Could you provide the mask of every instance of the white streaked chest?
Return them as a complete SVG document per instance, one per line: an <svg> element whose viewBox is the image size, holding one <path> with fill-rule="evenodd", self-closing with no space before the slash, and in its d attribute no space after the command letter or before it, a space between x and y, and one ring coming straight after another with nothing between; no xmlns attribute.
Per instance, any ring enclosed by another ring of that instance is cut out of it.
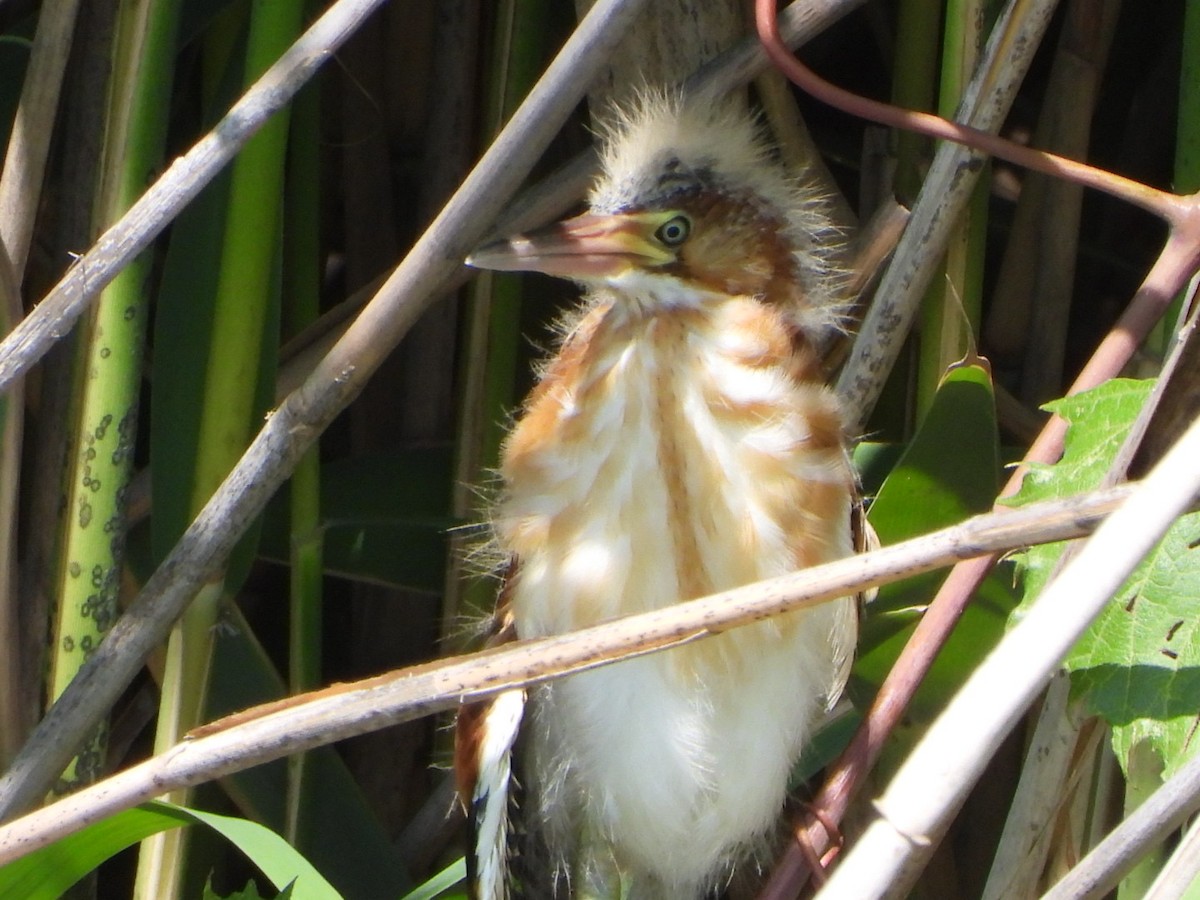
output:
<svg viewBox="0 0 1200 900"><path fill-rule="evenodd" d="M519 425L502 467L507 487L495 521L501 544L520 559L520 573L513 595L519 633L527 637L566 631L619 615L643 611L778 574L847 552L848 532L844 524L850 480L841 443L814 427L814 419L837 419L832 399L819 384L798 383L789 371L790 343L782 322L750 299L732 299L706 310L627 319L612 312L595 328L576 365L544 392Z"/></svg>

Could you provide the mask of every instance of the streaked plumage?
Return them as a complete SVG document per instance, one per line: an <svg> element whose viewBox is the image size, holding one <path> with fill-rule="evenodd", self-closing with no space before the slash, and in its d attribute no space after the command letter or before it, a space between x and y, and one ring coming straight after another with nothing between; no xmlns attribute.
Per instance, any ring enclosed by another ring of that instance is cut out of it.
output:
<svg viewBox="0 0 1200 900"><path fill-rule="evenodd" d="M557 634L827 561L851 553L850 510L854 487L837 404L825 385L813 341L837 322L838 309L819 247L830 236L820 201L773 162L750 119L722 105L650 95L604 140L603 173L590 197L590 212L544 232L483 248L470 261L483 268L532 269L575 279L589 289L582 309L527 401L502 453L503 494L494 513L495 537L515 566L505 593L519 638ZM854 600L847 599L662 653L579 674L531 692L526 759L521 768L525 828L535 830L578 895L605 896L623 878L636 897L691 898L723 882L734 865L763 842L781 812L787 776L818 715L840 692L857 633Z"/></svg>

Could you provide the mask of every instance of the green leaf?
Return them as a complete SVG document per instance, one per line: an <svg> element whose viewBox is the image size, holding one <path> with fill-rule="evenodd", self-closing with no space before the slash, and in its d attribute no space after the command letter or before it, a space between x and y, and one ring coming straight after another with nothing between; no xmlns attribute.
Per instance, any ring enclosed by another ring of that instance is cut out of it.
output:
<svg viewBox="0 0 1200 900"><path fill-rule="evenodd" d="M254 863L279 891L290 887L292 897L296 900L340 900L341 896L307 860L278 834L257 823L242 818L218 815L197 810L181 810L195 820L208 826L231 842Z"/></svg>
<svg viewBox="0 0 1200 900"><path fill-rule="evenodd" d="M895 467L903 453L903 446L895 443L886 443L863 441L855 446L853 452L853 463L859 479L861 490L865 496L873 496L878 493L887 476Z"/></svg>
<svg viewBox="0 0 1200 900"><path fill-rule="evenodd" d="M883 544L887 545L952 524L992 508L1000 471L997 431L990 377L985 365L961 365L949 370L918 432L884 482L867 515ZM886 675L941 582L943 573L932 572L883 587L867 608L851 688L857 704L868 699ZM920 719L937 710L1001 636L1014 600L1004 573L987 578L963 616L918 693L912 708Z"/></svg>
<svg viewBox="0 0 1200 900"><path fill-rule="evenodd" d="M1121 761L1126 762L1135 744L1145 740L1164 762L1163 777L1168 778L1195 752L1200 740L1200 625L1200 512L1180 518L1141 565L1073 650L1066 663L1076 689L1085 695L1089 711L1111 723L1113 748Z"/></svg>
<svg viewBox="0 0 1200 900"><path fill-rule="evenodd" d="M1053 465L1033 465L1024 479L1021 490L1008 502L1015 506L1047 500L1064 498L1096 489L1104 478L1134 419L1149 396L1153 382L1115 379L1093 390L1047 404L1047 408L1065 419L1070 426L1064 440L1064 450L1060 461ZM1038 595L1053 571L1064 545L1060 543L1038 546L1022 554L1021 574L1024 597L1022 607Z"/></svg>
<svg viewBox="0 0 1200 900"><path fill-rule="evenodd" d="M211 298L216 288L217 267L210 248L217 247L227 208L229 176L224 172L205 188L173 225L154 314L154 351L150 405L150 445L153 506L152 537L155 565L168 553L191 520L191 501L200 422L196 412L202 400L202 379L212 334Z"/></svg>
<svg viewBox="0 0 1200 900"><path fill-rule="evenodd" d="M151 835L179 826L200 823L219 833L241 850L280 891L294 883L292 896L300 900L340 900L340 895L307 860L277 834L254 822L185 808L157 800L106 818L33 853L0 868L0 897L19 897L27 900L54 900L102 862L124 849Z"/></svg>
<svg viewBox="0 0 1200 900"><path fill-rule="evenodd" d="M999 463L997 431L989 371L980 365L961 365L947 372L935 400L909 447L887 478L870 508L870 519L882 542L889 545L938 527L944 527L991 508L998 486Z"/></svg>
<svg viewBox="0 0 1200 900"><path fill-rule="evenodd" d="M466 863L464 858L460 858L403 897L402 900L431 900L442 895L448 889L465 882L466 876Z"/></svg>
<svg viewBox="0 0 1200 900"><path fill-rule="evenodd" d="M1136 417L1148 398L1155 382L1147 380L1114 379L1097 388L1046 404L1046 408L1066 420L1070 427L1065 437L1063 455L1057 464L1032 466L1012 504L1018 505L1063 497L1094 489L1101 483Z"/></svg>
<svg viewBox="0 0 1200 900"><path fill-rule="evenodd" d="M172 225L155 304L150 429L150 447L153 506L151 521L152 545L156 561L164 558L253 437L273 401L279 336L280 278L279 228L265 224L252 231L254 240L231 240L229 230L247 225L245 209L278 211L278 190L267 198L247 198L242 190L248 179L260 187L276 184L278 165L257 179L245 176L245 148L237 161L209 184ZM242 91L244 55L251 50L243 46L211 69L218 93L208 100L209 112L225 109ZM232 590L244 578L257 542L257 530L250 530L230 557L226 569L226 584ZM246 25L237 21L215 40L245 41ZM277 119L263 128L277 130L286 120ZM250 143L261 148L262 132ZM223 377L234 377L232 389Z"/></svg>
<svg viewBox="0 0 1200 900"><path fill-rule="evenodd" d="M1197 748L1200 720L1200 626L1200 513L1181 517L1151 554L1141 564L1065 661L1075 690L1085 698L1089 712L1106 720L1113 728L1113 749L1126 770L1133 745L1145 740L1164 762L1163 777L1168 778ZM1060 463L1031 470L1015 503L1074 495L1098 487L1151 391L1154 382L1117 380L1094 390L1053 403L1051 408L1070 423ZM1053 572L1064 545L1036 547L1025 553L1023 569L1026 603L1037 596Z"/></svg>

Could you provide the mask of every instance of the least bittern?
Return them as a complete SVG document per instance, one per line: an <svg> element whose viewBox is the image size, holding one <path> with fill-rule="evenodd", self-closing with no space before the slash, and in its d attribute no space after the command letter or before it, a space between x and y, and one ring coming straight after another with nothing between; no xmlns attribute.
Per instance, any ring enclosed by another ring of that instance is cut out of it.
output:
<svg viewBox="0 0 1200 900"><path fill-rule="evenodd" d="M752 117L723 105L655 95L644 98L603 141L603 172L590 195L590 211L542 231L484 246L467 261L480 268L545 272L583 283L587 296L527 401L502 453L503 492L493 516L495 535L510 564L498 614L522 639L557 634L829 561L850 553L853 481L837 402L826 386L816 345L839 321L836 282L821 247L833 236L819 196L775 162ZM538 874L531 850L519 865L521 892L536 895L693 898L715 888L766 844L782 811L788 775L817 719L842 690L857 635L855 600L848 598L669 650L581 673L531 691L524 721L520 842L543 850ZM522 697L511 693L460 717L458 765L465 802L472 807L481 845L471 870L479 897L506 897L508 750L522 716ZM558 888L533 887L540 876Z"/></svg>

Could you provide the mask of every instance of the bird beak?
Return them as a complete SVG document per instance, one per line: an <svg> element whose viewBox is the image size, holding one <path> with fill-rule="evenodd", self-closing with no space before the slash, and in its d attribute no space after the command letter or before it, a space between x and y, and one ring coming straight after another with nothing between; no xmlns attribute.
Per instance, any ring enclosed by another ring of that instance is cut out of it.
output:
<svg viewBox="0 0 1200 900"><path fill-rule="evenodd" d="M487 244L473 252L466 261L467 265L477 268L504 271L536 271L550 275L588 281L614 277L633 267L643 268L660 266L675 260L675 254L653 238L654 231L661 223L661 215L643 214L596 215L587 213L540 230Z"/></svg>

